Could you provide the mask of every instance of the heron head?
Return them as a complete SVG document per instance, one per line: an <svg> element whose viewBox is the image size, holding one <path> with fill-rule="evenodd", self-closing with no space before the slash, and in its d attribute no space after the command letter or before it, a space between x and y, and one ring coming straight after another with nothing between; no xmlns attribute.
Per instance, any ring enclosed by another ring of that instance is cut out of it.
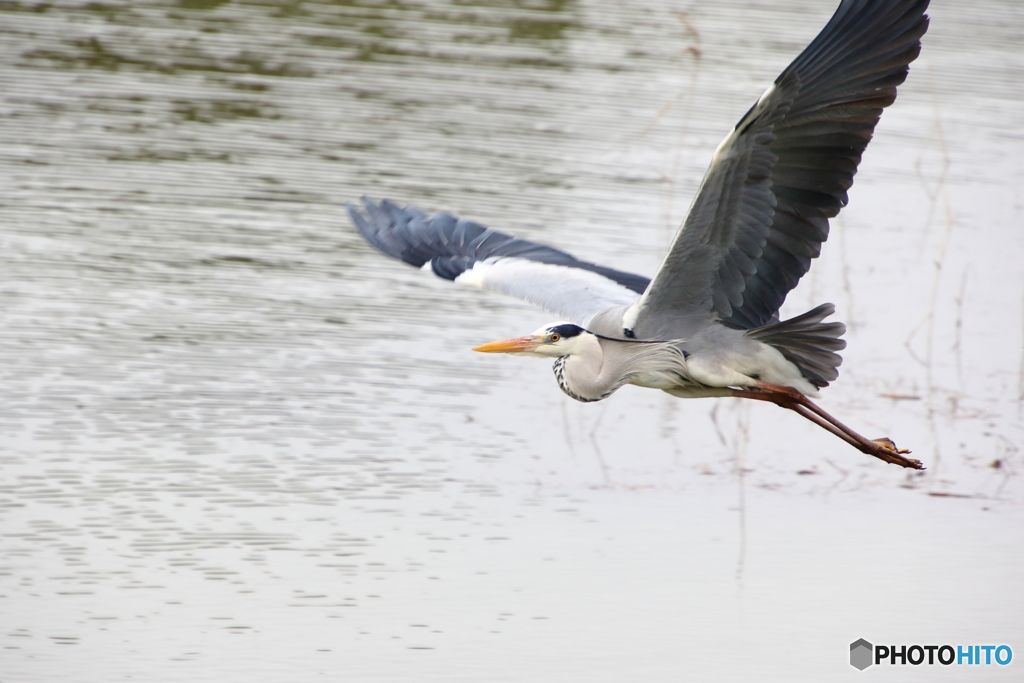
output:
<svg viewBox="0 0 1024 683"><path fill-rule="evenodd" d="M559 322L545 326L526 336L487 343L476 347L472 350L480 352L517 354L524 356L553 357L557 358L576 354L580 352L586 339L595 337L590 332L575 324L567 322Z"/></svg>

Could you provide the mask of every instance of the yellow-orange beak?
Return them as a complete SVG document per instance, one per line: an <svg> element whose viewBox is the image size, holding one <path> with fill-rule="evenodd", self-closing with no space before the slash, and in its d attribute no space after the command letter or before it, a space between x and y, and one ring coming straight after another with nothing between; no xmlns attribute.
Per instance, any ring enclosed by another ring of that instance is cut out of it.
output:
<svg viewBox="0 0 1024 683"><path fill-rule="evenodd" d="M473 348L472 350L479 352L494 353L519 353L533 351L541 344L536 337L531 335L486 343Z"/></svg>

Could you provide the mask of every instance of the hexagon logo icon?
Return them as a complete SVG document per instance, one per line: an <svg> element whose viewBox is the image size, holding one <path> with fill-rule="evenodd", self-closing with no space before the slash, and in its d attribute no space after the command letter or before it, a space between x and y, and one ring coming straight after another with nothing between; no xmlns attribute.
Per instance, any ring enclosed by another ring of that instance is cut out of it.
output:
<svg viewBox="0 0 1024 683"><path fill-rule="evenodd" d="M850 665L862 671L873 664L873 645L862 638L850 644Z"/></svg>

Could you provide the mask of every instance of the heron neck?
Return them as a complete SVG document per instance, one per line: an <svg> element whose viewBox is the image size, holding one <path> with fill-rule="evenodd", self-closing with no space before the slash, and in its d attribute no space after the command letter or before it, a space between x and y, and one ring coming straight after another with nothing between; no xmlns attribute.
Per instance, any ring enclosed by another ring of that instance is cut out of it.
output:
<svg viewBox="0 0 1024 683"><path fill-rule="evenodd" d="M570 397L583 402L591 402L605 399L622 385L622 375L614 372L614 368L608 367L601 342L592 335L587 337L576 353L556 359L553 369L560 388Z"/></svg>

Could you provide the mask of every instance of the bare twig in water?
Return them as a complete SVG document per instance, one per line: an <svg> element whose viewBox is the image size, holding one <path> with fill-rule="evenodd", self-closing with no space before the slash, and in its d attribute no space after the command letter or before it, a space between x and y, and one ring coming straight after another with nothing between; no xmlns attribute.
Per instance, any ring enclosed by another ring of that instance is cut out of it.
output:
<svg viewBox="0 0 1024 683"><path fill-rule="evenodd" d="M740 544L737 565L736 577L737 581L742 580L745 563L746 541L746 522L745 479L746 468L745 457L749 441L750 413L749 408L746 404L741 402L737 407L737 420L739 429L735 432L736 436L733 443L733 448L737 470L739 517Z"/></svg>
<svg viewBox="0 0 1024 683"><path fill-rule="evenodd" d="M595 421L589 433L589 439L597 456L602 472L605 484L611 484L608 467L596 438L597 431L600 426L607 408L607 404L603 404Z"/></svg>
<svg viewBox="0 0 1024 683"><path fill-rule="evenodd" d="M928 229L940 207L943 213L945 229L938 247L938 253L934 262L935 270L928 309L923 319L906 339L905 346L913 357L924 365L926 373L927 395L926 409L934 444L933 456L931 460L932 475L937 474L941 463L941 440L938 434L937 409L935 405L936 386L934 376L935 321L938 308L939 292L946 264L946 259L953 229L956 222L952 211L947 184L948 173L951 162L941 116L941 110L935 98L935 89L931 71L926 69L929 85L929 91L932 97L933 129L934 135L930 137L937 143L941 164L934 188L930 188L923 171L925 148L920 153L915 164L917 173L926 194L929 198L929 208L924 225L924 240L930 234ZM919 358L913 351L910 343L922 326L926 328L926 335L924 359Z"/></svg>
<svg viewBox="0 0 1024 683"><path fill-rule="evenodd" d="M1022 312L1022 334L1021 353L1018 374L1018 415L1020 416L1021 409L1024 407L1024 295L1022 295L1022 304L1021 308Z"/></svg>
<svg viewBox="0 0 1024 683"><path fill-rule="evenodd" d="M954 341L953 348L956 364L957 375L959 388L963 390L962 349L963 307L968 276L968 271L966 268L963 273L959 295L955 298L956 310L956 319L954 325Z"/></svg>
<svg viewBox="0 0 1024 683"><path fill-rule="evenodd" d="M668 228L668 238L670 241L677 227L673 224L672 217L678 172L681 156L687 133L690 129L690 124L692 104L696 96L699 76L701 69L701 36L691 21L688 12L677 10L676 14L683 25L687 36L693 39L693 44L686 49L683 54L693 58L693 67L690 72L690 82L685 101L671 164L667 177L663 222ZM681 98L679 93L668 104L669 108Z"/></svg>
<svg viewBox="0 0 1024 683"><path fill-rule="evenodd" d="M575 441L572 437L570 432L568 410L566 401L559 401L563 420L563 429L565 438L572 458L575 460L577 456L575 445Z"/></svg>

